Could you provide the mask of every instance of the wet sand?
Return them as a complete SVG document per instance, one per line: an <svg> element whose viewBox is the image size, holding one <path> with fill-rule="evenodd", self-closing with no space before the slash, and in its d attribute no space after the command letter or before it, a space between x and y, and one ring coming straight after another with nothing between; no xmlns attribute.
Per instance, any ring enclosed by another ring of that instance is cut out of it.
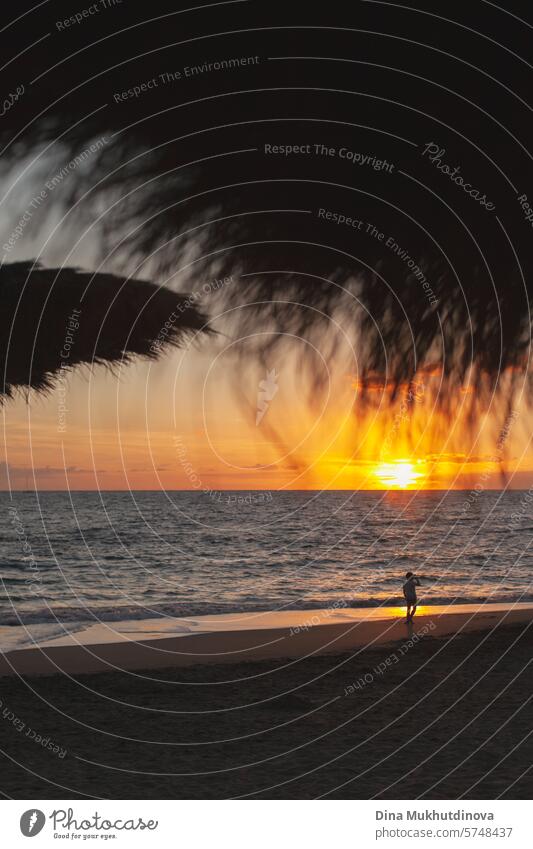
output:
<svg viewBox="0 0 533 849"><path fill-rule="evenodd" d="M413 629L418 639L410 639L406 628L391 641L368 648L303 657L203 664L159 670L70 676L5 677L0 680L2 769L2 792L14 798L317 798L399 798L458 799L529 798L533 790L533 746L531 730L533 636L530 617L515 625L497 618L490 629L458 632L436 638L420 618Z"/></svg>
<svg viewBox="0 0 533 849"><path fill-rule="evenodd" d="M214 663L236 663L278 658L299 659L314 655L358 651L401 642L411 633L405 622L405 610L399 607L361 608L338 609L292 610L205 616L178 620L162 618L98 623L91 625L71 625L73 632L40 641L28 647L0 654L0 675L53 675L63 672L74 675L127 670L153 670ZM531 621L533 617L533 605L488 603L440 606L419 606L415 625L435 637L495 627L498 623L508 625ZM19 627L4 630L26 632Z"/></svg>

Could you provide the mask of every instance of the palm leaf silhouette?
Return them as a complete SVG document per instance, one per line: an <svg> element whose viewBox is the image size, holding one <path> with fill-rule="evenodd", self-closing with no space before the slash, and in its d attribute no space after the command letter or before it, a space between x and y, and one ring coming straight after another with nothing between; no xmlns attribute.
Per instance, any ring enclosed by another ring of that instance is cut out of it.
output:
<svg viewBox="0 0 533 849"><path fill-rule="evenodd" d="M219 294L223 306L238 307L231 330L242 334L269 329L246 348L262 369L270 353L286 346L291 335L318 345L326 358L335 358L339 345L338 323L347 328L356 346L361 389L378 376L392 388L391 397L423 367L438 361L447 389L437 400L443 407L467 378L475 380L474 402L493 396L504 370L509 403L527 367L530 333L531 257L529 231L511 186L525 185L532 174L523 115L524 68L518 63L508 65L505 85L498 82L498 58L489 46L476 44L478 64L438 49L432 16L412 14L407 31L401 11L368 4L353 10L336 1L306 13L305 25L286 3L250 0L183 9L169 2L151 3L149 15L128 3L61 32L55 22L72 13L67 4L41 5L9 29L9 57L33 40L30 82L16 59L6 67L5 90L15 91L24 78L27 93L3 116L4 169L40 151L52 174L98 139L106 139L89 162L76 167L51 195L49 204L75 221L104 208L99 233L103 252L120 270L148 260L152 276L186 270L188 288L214 274L234 275L239 283ZM470 185L480 186L496 209L489 212L423 156L424 145L435 139ZM475 4L489 31L515 36L512 20ZM141 302L154 331L160 320L163 295ZM119 309L113 312L118 345L110 345L108 362L125 353ZM127 286L120 302L139 308L137 288ZM302 354L302 363L315 390L322 379ZM46 386L49 368L32 371L32 385ZM290 154L273 149L278 145L295 147ZM48 30L53 38L37 41Z"/></svg>

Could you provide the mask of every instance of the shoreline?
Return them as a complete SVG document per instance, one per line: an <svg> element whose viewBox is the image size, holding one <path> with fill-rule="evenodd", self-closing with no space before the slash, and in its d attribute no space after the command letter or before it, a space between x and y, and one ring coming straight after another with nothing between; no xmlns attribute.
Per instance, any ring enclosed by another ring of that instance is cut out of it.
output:
<svg viewBox="0 0 533 849"><path fill-rule="evenodd" d="M274 611L165 619L128 620L80 626L73 632L40 641L30 648L18 648L0 654L0 676L23 676L78 675L111 672L153 670L214 664L234 664L277 659L304 659L312 656L341 654L354 651L357 655L370 648L404 643L416 635L436 638L478 631L489 631L498 626L514 626L533 621L533 603L487 603L439 606L420 605L412 627L405 624L405 608L334 608L294 611Z"/></svg>

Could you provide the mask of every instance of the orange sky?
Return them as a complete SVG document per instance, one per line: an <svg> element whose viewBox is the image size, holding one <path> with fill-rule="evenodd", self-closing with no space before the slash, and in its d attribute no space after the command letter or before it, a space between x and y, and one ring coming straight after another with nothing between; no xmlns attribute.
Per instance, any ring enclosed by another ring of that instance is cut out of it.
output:
<svg viewBox="0 0 533 849"><path fill-rule="evenodd" d="M112 375L101 368L71 376L63 394L59 388L46 397L33 396L29 405L21 397L3 408L5 462L1 467L1 489L138 489L279 489L472 488L529 487L533 482L533 453L529 446L529 416L519 403L499 444L498 437L505 415L495 407L468 432L461 411L469 390L458 396L455 415L450 422L432 410L440 379L438 370L421 375L418 393L410 407L406 402L406 391L392 410L386 402L387 389L377 384L369 397L375 398L372 410L362 411L357 378L341 367L327 377L325 394L310 398L308 387L294 361L268 363L272 377L262 372L242 384L227 377L242 374L224 348L214 354L212 350L175 352L158 363L138 363ZM502 467L510 474L506 481L502 476ZM257 383L266 379L266 392Z"/></svg>

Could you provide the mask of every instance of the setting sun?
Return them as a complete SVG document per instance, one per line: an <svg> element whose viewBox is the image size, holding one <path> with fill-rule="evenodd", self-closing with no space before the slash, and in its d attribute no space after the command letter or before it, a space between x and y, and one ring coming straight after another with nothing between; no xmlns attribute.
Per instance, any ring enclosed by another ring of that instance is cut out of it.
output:
<svg viewBox="0 0 533 849"><path fill-rule="evenodd" d="M374 474L386 488L407 489L411 488L416 482L425 477L423 469L423 463L420 461L413 462L406 459L401 459L391 462L379 464L375 469Z"/></svg>

